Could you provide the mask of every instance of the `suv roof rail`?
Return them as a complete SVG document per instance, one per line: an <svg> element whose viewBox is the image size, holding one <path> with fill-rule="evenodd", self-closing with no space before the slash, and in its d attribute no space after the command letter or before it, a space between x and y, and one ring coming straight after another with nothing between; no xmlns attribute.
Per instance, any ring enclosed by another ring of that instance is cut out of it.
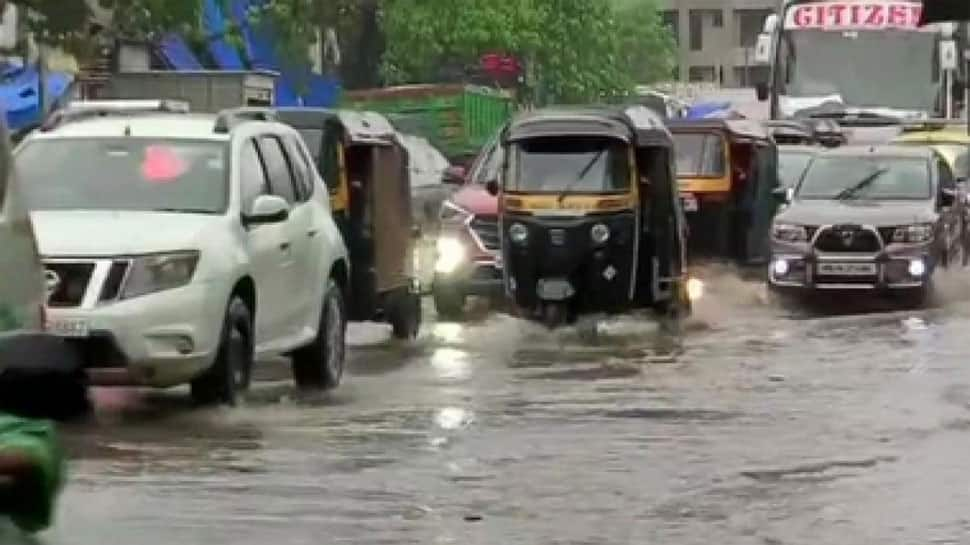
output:
<svg viewBox="0 0 970 545"><path fill-rule="evenodd" d="M242 123L254 121L273 122L280 120L273 109L266 107L241 107L236 108L225 109L219 112L215 123L214 132L219 133L226 133L232 130L236 126Z"/></svg>
<svg viewBox="0 0 970 545"><path fill-rule="evenodd" d="M934 118L920 120L908 121L903 124L902 131L904 133L918 132L939 131L950 129L960 129L965 127L966 120L956 119Z"/></svg>
<svg viewBox="0 0 970 545"><path fill-rule="evenodd" d="M188 101L163 99L160 100L101 100L73 102L51 113L41 126L40 130L46 132L66 124L96 117L129 116L156 113L168 113L185 114L191 112Z"/></svg>

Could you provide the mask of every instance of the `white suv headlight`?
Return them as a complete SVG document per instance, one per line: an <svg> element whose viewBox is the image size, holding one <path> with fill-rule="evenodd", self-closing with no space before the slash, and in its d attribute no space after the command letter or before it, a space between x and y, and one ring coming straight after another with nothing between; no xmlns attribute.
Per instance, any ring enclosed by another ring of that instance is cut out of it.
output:
<svg viewBox="0 0 970 545"><path fill-rule="evenodd" d="M934 224L915 224L913 225L901 226L896 228L893 233L892 242L897 243L919 243L926 242L932 239L934 234Z"/></svg>
<svg viewBox="0 0 970 545"><path fill-rule="evenodd" d="M142 256L134 258L121 294L121 299L128 299L153 293L180 287L189 283L193 277L199 258L199 251L184 251L171 253Z"/></svg>
<svg viewBox="0 0 970 545"><path fill-rule="evenodd" d="M772 226L772 238L776 240L787 242L803 242L808 240L808 234L806 228L801 225L781 223L777 223Z"/></svg>

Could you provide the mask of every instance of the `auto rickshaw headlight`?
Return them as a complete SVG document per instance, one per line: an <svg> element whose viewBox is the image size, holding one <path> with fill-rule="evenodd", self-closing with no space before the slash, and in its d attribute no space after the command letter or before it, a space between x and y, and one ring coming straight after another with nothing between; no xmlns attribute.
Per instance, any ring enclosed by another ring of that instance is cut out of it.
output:
<svg viewBox="0 0 970 545"><path fill-rule="evenodd" d="M513 223L509 228L509 237L511 241L517 244L522 244L526 242L529 235L528 228L521 223Z"/></svg>
<svg viewBox="0 0 970 545"><path fill-rule="evenodd" d="M604 244L610 239L610 230L608 226L602 223L598 223L591 228L590 235L594 243L599 244Z"/></svg>
<svg viewBox="0 0 970 545"><path fill-rule="evenodd" d="M779 223L775 223L772 228L772 237L773 239L785 242L802 242L807 241L808 237L806 228L802 225Z"/></svg>

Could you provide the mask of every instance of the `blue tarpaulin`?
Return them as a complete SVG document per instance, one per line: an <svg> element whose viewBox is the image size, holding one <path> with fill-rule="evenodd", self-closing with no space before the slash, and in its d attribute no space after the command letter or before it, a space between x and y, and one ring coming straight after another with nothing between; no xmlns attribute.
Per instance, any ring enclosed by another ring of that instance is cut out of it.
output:
<svg viewBox="0 0 970 545"><path fill-rule="evenodd" d="M723 116L725 111L730 110L731 106L730 102L702 102L690 106L685 116L688 119L700 119Z"/></svg>
<svg viewBox="0 0 970 545"><path fill-rule="evenodd" d="M185 41L180 35L173 33L169 33L164 36L159 44L159 48L161 55L173 70L202 70L203 67L191 50Z"/></svg>
<svg viewBox="0 0 970 545"><path fill-rule="evenodd" d="M226 19L220 6L221 0L205 0L203 15L203 22L206 33L210 36L208 40L208 51L219 69L228 70L240 70L246 68L244 63L237 50L225 38L227 30Z"/></svg>
<svg viewBox="0 0 970 545"><path fill-rule="evenodd" d="M38 72L35 66L30 66L26 68L4 69L0 81L0 107L5 113L8 126L12 132L39 124L43 120L40 112L38 86L39 80ZM58 72L48 72L46 76L46 100L49 105L54 104L63 99L64 95L69 91L73 78L70 74Z"/></svg>
<svg viewBox="0 0 970 545"><path fill-rule="evenodd" d="M275 106L334 107L339 96L339 85L334 79L312 73L306 68L299 69L285 66L275 49L274 34L271 24L265 23L251 26L248 15L250 6L258 7L264 5L267 0L234 0L232 4L232 17L240 27L248 59L252 68L279 72L280 76L277 80L275 91L276 97ZM300 86L306 89L302 96L297 90Z"/></svg>

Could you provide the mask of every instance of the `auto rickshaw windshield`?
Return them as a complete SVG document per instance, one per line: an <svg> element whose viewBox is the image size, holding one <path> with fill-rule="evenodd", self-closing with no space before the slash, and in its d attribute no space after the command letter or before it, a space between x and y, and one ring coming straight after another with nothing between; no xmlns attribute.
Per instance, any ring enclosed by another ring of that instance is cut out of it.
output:
<svg viewBox="0 0 970 545"><path fill-rule="evenodd" d="M724 138L720 134L708 133L686 133L680 132L673 135L676 151L677 172L679 176L714 177L724 176L725 170Z"/></svg>
<svg viewBox="0 0 970 545"><path fill-rule="evenodd" d="M600 137L557 137L534 138L516 142L513 146L509 179L506 183L506 190L513 192L550 193L570 192L581 193L623 193L630 189L630 160L628 144L620 140Z"/></svg>

